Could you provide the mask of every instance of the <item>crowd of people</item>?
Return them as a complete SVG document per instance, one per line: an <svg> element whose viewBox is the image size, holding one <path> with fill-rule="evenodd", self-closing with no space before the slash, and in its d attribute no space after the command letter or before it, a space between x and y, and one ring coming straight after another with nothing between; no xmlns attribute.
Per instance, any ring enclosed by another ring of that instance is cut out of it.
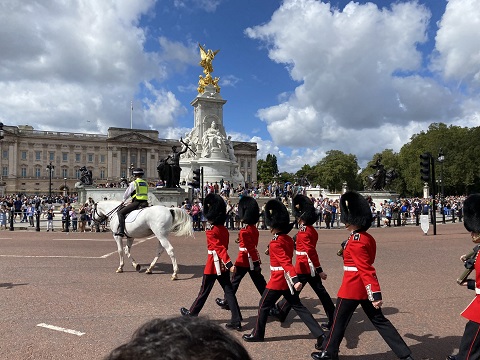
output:
<svg viewBox="0 0 480 360"><path fill-rule="evenodd" d="M46 231L80 232L93 231L106 231L106 224L92 224L92 215L94 202L91 197L84 203L79 203L77 195L67 196L55 196L51 198L46 195L42 196L34 195L30 196L23 194L13 194L0 198L0 230L6 230L10 221L14 224L24 224L28 227L37 227L37 215L39 220L46 220ZM60 220L62 226L57 229L55 220Z"/></svg>

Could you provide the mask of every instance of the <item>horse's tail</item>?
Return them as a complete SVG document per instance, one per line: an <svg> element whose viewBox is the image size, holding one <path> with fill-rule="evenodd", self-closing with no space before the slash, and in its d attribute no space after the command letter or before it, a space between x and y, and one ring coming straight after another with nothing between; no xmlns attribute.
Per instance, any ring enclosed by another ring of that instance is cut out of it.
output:
<svg viewBox="0 0 480 360"><path fill-rule="evenodd" d="M192 219L190 215L186 213L186 211L180 208L170 208L170 212L171 211L174 218L171 229L171 232L175 234L175 236L193 236L193 224Z"/></svg>

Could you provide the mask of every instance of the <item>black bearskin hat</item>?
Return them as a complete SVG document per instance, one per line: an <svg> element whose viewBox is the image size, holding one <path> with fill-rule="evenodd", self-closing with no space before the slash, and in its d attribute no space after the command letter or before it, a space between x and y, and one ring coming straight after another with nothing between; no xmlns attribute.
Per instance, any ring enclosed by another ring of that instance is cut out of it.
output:
<svg viewBox="0 0 480 360"><path fill-rule="evenodd" d="M284 204L278 200L272 199L267 202L265 206L265 221L266 225L273 229L278 229L281 233L286 234L291 231L293 227L293 223L290 223L290 216L288 211Z"/></svg>
<svg viewBox="0 0 480 360"><path fill-rule="evenodd" d="M224 200L219 194L210 193L205 197L204 204L204 214L208 221L214 225L223 225L226 220L226 205Z"/></svg>
<svg viewBox="0 0 480 360"><path fill-rule="evenodd" d="M369 229L373 220L373 218L369 203L363 196L356 192L352 191L347 191L341 196L340 201L341 217L340 219L342 223L347 224L358 226L364 231Z"/></svg>
<svg viewBox="0 0 480 360"><path fill-rule="evenodd" d="M473 194L468 196L464 203L463 209L464 215L464 225L466 229L470 232L476 233L480 233L480 194Z"/></svg>
<svg viewBox="0 0 480 360"><path fill-rule="evenodd" d="M315 211L315 207L311 199L306 196L301 194L297 194L292 201L292 206L293 214L295 218L299 218L303 220L306 225L313 225L316 221L318 217Z"/></svg>
<svg viewBox="0 0 480 360"><path fill-rule="evenodd" d="M252 225L257 223L259 219L259 211L260 213L259 207L257 201L253 198L249 196L242 196L238 204L238 213L241 221L246 224Z"/></svg>

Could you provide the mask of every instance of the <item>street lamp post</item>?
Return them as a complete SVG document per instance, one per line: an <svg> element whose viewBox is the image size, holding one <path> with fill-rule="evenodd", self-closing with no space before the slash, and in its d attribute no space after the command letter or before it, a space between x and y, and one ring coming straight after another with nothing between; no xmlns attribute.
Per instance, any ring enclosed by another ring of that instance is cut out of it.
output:
<svg viewBox="0 0 480 360"><path fill-rule="evenodd" d="M64 187L63 191L64 193L64 197L67 197L68 194L67 193L66 183L67 179L65 176L64 181Z"/></svg>
<svg viewBox="0 0 480 360"><path fill-rule="evenodd" d="M46 167L46 169L49 173L49 200L51 200L52 194L52 174L55 168L55 166L50 162Z"/></svg>

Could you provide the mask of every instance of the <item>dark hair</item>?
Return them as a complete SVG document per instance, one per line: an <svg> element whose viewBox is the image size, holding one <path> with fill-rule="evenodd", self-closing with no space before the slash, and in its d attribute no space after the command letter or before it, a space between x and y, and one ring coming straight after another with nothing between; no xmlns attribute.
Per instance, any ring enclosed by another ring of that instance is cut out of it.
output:
<svg viewBox="0 0 480 360"><path fill-rule="evenodd" d="M183 360L252 360L247 351L232 335L218 325L205 318L199 317L182 316L168 319L154 319L146 323L136 330L129 342L116 348L104 360L130 360L134 359L151 360L168 360L172 359Z"/></svg>

